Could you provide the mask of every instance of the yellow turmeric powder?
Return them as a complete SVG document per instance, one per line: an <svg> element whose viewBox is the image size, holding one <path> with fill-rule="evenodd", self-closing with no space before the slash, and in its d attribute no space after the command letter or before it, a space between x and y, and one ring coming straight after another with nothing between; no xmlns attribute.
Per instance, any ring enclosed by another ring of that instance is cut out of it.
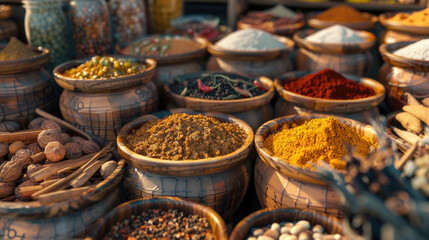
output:
<svg viewBox="0 0 429 240"><path fill-rule="evenodd" d="M297 127L291 128L286 124L278 131L268 136L264 142L268 149L272 151L275 156L285 160L290 164L306 168L313 168L311 162L315 163L321 160L325 161L332 167L338 170L342 170L346 169L346 162L341 159L346 153L346 143L355 148L355 151L362 156L368 156L371 146L377 148L377 143L358 135L354 129L340 122L333 117L324 118L312 119Z"/></svg>
<svg viewBox="0 0 429 240"><path fill-rule="evenodd" d="M429 8L427 8L420 11L417 11L411 14L402 12L396 14L392 17L387 20L392 21L400 23L405 25L424 26L429 26Z"/></svg>

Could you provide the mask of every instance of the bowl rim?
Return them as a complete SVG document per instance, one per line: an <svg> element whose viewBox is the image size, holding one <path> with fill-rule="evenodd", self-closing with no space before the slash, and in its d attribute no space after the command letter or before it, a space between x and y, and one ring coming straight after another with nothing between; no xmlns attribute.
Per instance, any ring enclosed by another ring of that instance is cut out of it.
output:
<svg viewBox="0 0 429 240"><path fill-rule="evenodd" d="M308 24L310 27L318 29L328 27L332 25L338 24L349 27L350 28L363 30L367 30L373 28L378 21L378 19L377 15L372 14L368 12L360 12L364 15L368 16L369 20L368 21L358 22L339 22L331 21L321 20L314 18L318 15L313 16L308 19Z"/></svg>
<svg viewBox="0 0 429 240"><path fill-rule="evenodd" d="M327 99L311 97L303 95L287 90L283 86L284 82L296 79L293 74L304 74L303 76L317 72L303 70L305 71L295 71L286 73L279 76L275 78L274 83L277 91L293 97L299 101L293 101L294 103L298 103L302 101L302 100L313 101L317 100L319 102L328 104L349 103L347 104L358 103L362 103L376 101L382 101L384 97L386 91L384 86L379 82L371 78L354 75L340 73L346 78L358 82L357 78L361 84L365 86L369 87L375 90L373 86L369 86L365 83L370 83L379 87L383 91L378 92L374 95L369 97L357 99ZM282 94L279 95L283 96Z"/></svg>
<svg viewBox="0 0 429 240"><path fill-rule="evenodd" d="M137 157L139 162L146 164L155 165L161 167L181 167L194 168L199 167L201 168L206 167L210 167L210 165L214 164L218 165L224 162L228 163L227 167L235 165L244 160L242 159L230 161L230 159L249 148L253 143L254 134L252 128L247 123L240 119L224 113L212 112L201 112L186 108L176 108L165 111L161 111L139 117L124 125L118 133L117 136L117 146L121 155L124 154L131 156ZM126 142L125 138L129 135L129 131L139 128L148 121L154 119L158 119L175 113L184 113L196 115L197 114L202 114L209 117L213 117L218 120L235 124L244 130L247 136L242 146L241 146L231 153L217 157L203 159L189 160L171 160L148 157L134 152L126 146L125 142ZM124 155L124 159L128 160Z"/></svg>
<svg viewBox="0 0 429 240"><path fill-rule="evenodd" d="M301 47L312 51L324 53L353 53L364 52L370 50L370 48L374 46L376 42L376 38L374 34L370 32L363 30L352 30L366 41L360 42L356 42L334 43L326 43L311 41L306 39L306 37L324 29L304 29L293 34L293 39L298 47Z"/></svg>
<svg viewBox="0 0 429 240"><path fill-rule="evenodd" d="M389 30L390 30L409 33L419 35L425 35L429 34L429 25L427 26L419 26L402 24L398 22L390 20L388 18L392 17L398 13L383 13L379 15L379 20L382 26Z"/></svg>
<svg viewBox="0 0 429 240"><path fill-rule="evenodd" d="M382 56L383 60L392 65L401 68L406 68L415 70L420 71L429 71L429 60L422 60L399 56L394 54L393 52L403 47L405 47L411 44L418 42L419 40L413 41L404 41L392 43L384 43L379 46L379 51Z"/></svg>
<svg viewBox="0 0 429 240"><path fill-rule="evenodd" d="M295 45L294 41L287 37L269 33L272 35L272 36L284 44L285 44L285 48L279 48L267 50L238 50L226 49L216 45L210 42L207 43L207 48L208 52L214 56L218 57L222 59L249 61L255 61L272 60L280 57L285 56L290 53L291 53Z"/></svg>
<svg viewBox="0 0 429 240"><path fill-rule="evenodd" d="M285 35L292 34L302 28L306 25L306 20L303 16L302 19L296 22L288 24L286 24L281 27L277 27L271 26L265 22L264 23L256 24L249 24L251 23L242 22L242 20L238 20L236 24L237 25L237 29L245 29L254 28L264 30L276 35Z"/></svg>
<svg viewBox="0 0 429 240"><path fill-rule="evenodd" d="M100 233L102 227L106 224L109 219L113 219L116 216L121 215L122 220L125 217L120 214L123 209L127 210L130 209L137 208L137 206L146 206L150 208L152 204L163 204L163 203L167 204L171 203L176 204L183 204L187 211L181 209L180 211L186 212L196 207L200 212L205 213L210 216L215 222L214 226L210 225L213 235L215 235L215 227L221 235L219 239L228 239L228 235L226 225L222 217L213 209L205 205L187 200L184 200L178 197L166 196L158 196L153 198L140 198L128 201L120 204L113 209L105 215L97 220L94 224L93 228L90 232L87 239L95 239ZM160 209L166 210L168 206L162 205L164 208Z"/></svg>
<svg viewBox="0 0 429 240"><path fill-rule="evenodd" d="M218 103L226 104L225 107L230 103L234 103L234 104L238 103L247 104L252 101L266 98L270 98L274 97L273 93L275 90L274 82L269 78L264 76L255 77L243 75L238 73L234 73L218 71L202 71L204 72L186 74L175 77L174 79L181 78L185 78L191 75L210 73L211 74L231 74L240 75L243 77L251 79L258 79L264 82L271 82L269 89L262 94L253 97L247 98L234 99L222 100L218 100L199 98L192 97L186 96L182 96L176 93L171 90L171 86L174 82L168 84L164 84L164 88L166 89L166 92L179 99L186 99L193 102L203 102L215 104L220 104Z"/></svg>

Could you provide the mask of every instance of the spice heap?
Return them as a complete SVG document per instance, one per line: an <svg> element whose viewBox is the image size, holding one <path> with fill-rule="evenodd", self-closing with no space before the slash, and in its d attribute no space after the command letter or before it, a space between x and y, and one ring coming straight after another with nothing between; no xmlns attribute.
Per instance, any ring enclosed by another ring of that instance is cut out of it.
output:
<svg viewBox="0 0 429 240"><path fill-rule="evenodd" d="M136 131L132 132L126 139L128 147L133 151L139 154L153 158L172 160L192 160L209 158L221 156L231 153L242 146L247 136L243 129L233 124L229 123L221 122L211 117L200 115L192 115L181 113L177 113L163 118L149 121Z"/></svg>
<svg viewBox="0 0 429 240"><path fill-rule="evenodd" d="M28 129L20 131L19 124L9 121L0 123L0 168L0 201L12 201L16 199L20 201L38 201L43 205L79 197L105 179L115 170L117 165L116 161L110 160L112 156L110 147L102 149L95 142L64 132L62 128L56 121L39 117L32 120L28 125ZM97 173L100 168L100 174Z"/></svg>
<svg viewBox="0 0 429 240"><path fill-rule="evenodd" d="M212 231L209 223L206 218L202 218L197 215L188 215L183 212L176 209L169 209L166 211L159 209L150 209L139 215L132 215L131 218L127 218L115 224L109 231L103 239L104 240L140 239L181 239L204 240L213 239Z"/></svg>
<svg viewBox="0 0 429 240"><path fill-rule="evenodd" d="M323 226L319 225L319 224L312 226L309 221L305 220L301 220L297 222L281 222L279 223L275 222L271 224L266 227L258 228L252 228L252 232L247 238L247 240L255 240L262 236L260 239L271 239L275 240L298 239L316 240L329 239L341 240L342 238L341 234L331 234L325 233Z"/></svg>
<svg viewBox="0 0 429 240"><path fill-rule="evenodd" d="M319 72L307 75L301 78L289 81L284 84L284 89L303 95L316 98L341 100L356 99L366 98L375 95L375 91L371 88L365 86L355 81L346 78L332 69L327 68Z"/></svg>
<svg viewBox="0 0 429 240"><path fill-rule="evenodd" d="M367 22L371 20L369 17L358 11L352 7L347 5L340 5L333 7L326 10L314 17L314 19L330 22L343 22L350 23Z"/></svg>
<svg viewBox="0 0 429 240"><path fill-rule="evenodd" d="M253 29L246 29L244 30L239 30L229 34L216 43L215 45L221 47L225 49L234 50L245 50L258 51L265 50L278 49L285 48L285 44L281 42L275 38L269 33L261 30Z"/></svg>
<svg viewBox="0 0 429 240"><path fill-rule="evenodd" d="M289 9L282 6L282 5L278 5L271 9L264 11L251 11L241 18L240 22L253 25L267 24L269 27L278 28L286 27L291 24L299 22L304 20L304 15L301 13L298 14Z"/></svg>
<svg viewBox="0 0 429 240"><path fill-rule="evenodd" d="M25 59L37 55L37 53L28 48L26 45L16 38L12 37L9 42L4 49L0 51L0 61L12 60L16 60Z"/></svg>
<svg viewBox="0 0 429 240"><path fill-rule="evenodd" d="M145 38L137 40L123 50L128 55L133 55L156 56L167 56L176 55L189 52L193 52L202 49L201 44L189 38L178 36L166 36L162 37L155 37Z"/></svg>
<svg viewBox="0 0 429 240"><path fill-rule="evenodd" d="M395 14L395 15L387 20L391 21L406 25L419 26L429 26L429 8L427 8L420 11L414 12L410 14L411 13L403 13L403 12Z"/></svg>
<svg viewBox="0 0 429 240"><path fill-rule="evenodd" d="M223 100L239 99L257 96L262 94L269 90L269 87L264 86L258 79L242 76L236 74L210 73L202 74L198 77L182 79L175 78L175 80L171 87L172 92L185 96L196 98L208 99Z"/></svg>
<svg viewBox="0 0 429 240"><path fill-rule="evenodd" d="M353 30L347 27L340 25L337 24L330 27L326 28L323 29L306 37L306 41L307 40L319 43L353 43L362 42L366 41Z"/></svg>
<svg viewBox="0 0 429 240"><path fill-rule="evenodd" d="M106 57L94 56L89 60L75 68L70 69L65 71L63 75L67 77L81 79L103 79L115 77L119 77L127 75L135 74L141 72L145 70L145 65L131 62L126 60L113 58L114 57Z"/></svg>
<svg viewBox="0 0 429 240"><path fill-rule="evenodd" d="M424 39L418 41L414 43L399 49L393 52L394 55L396 55L408 58L419 60L423 60L428 61L429 59L429 39Z"/></svg>
<svg viewBox="0 0 429 240"><path fill-rule="evenodd" d="M377 148L377 144L361 136L352 128L340 122L333 117L313 119L299 126L291 128L289 125L285 124L276 132L270 135L264 140L264 144L273 152L274 156L278 157L288 162L289 164L306 168L313 168L312 163L316 163L320 160L324 161L337 170L342 170L346 169L346 162L341 159L346 153L346 144L355 148L354 151L362 156L368 156L371 147Z"/></svg>

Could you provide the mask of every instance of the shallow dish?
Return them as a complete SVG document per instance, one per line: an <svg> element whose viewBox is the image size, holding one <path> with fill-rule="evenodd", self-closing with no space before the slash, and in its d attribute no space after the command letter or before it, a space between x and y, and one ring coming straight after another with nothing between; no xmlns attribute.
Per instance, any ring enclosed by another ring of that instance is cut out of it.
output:
<svg viewBox="0 0 429 240"><path fill-rule="evenodd" d="M329 27L333 25L339 24L353 29L360 30L366 30L370 29L374 27L378 20L378 17L374 15L369 13L363 12L362 14L366 16L370 20L363 22L337 22L321 20L313 18L308 19L308 25L313 28L317 28L317 29Z"/></svg>
<svg viewBox="0 0 429 240"><path fill-rule="evenodd" d="M164 86L168 95L172 100L176 104L180 107L190 108L196 111L210 111L217 112L230 113L243 112L255 109L263 106L270 102L275 95L275 91L273 82L268 78L262 76L257 78L255 76L254 79L259 79L263 85L269 87L269 90L262 94L254 97L230 100L214 100L198 98L195 98L187 96L182 96L173 92L170 88L171 84L165 84ZM176 77L180 82L187 79L197 77L209 72L203 72L199 73L194 73L183 75ZM223 72L221 74L229 74Z"/></svg>
<svg viewBox="0 0 429 240"><path fill-rule="evenodd" d="M330 115L318 114L303 114L301 115L291 115L278 118L268 121L259 127L255 135L255 146L258 153L262 160L267 164L278 171L289 177L300 181L322 185L327 185L320 176L317 171L300 167L299 166L291 165L284 160L280 158L273 156L273 153L265 146L264 141L270 134L279 129L285 124L289 124L295 123L296 125L300 125L312 119L330 117ZM332 116L341 122L355 129L357 133L370 139L376 140L377 138L374 129L370 126L351 119L336 116ZM341 174L343 171L339 171Z"/></svg>
<svg viewBox="0 0 429 240"><path fill-rule="evenodd" d="M283 99L296 105L317 111L326 112L339 112L344 113L357 112L376 107L384 99L385 91L385 87L379 82L369 78L355 76L351 75L343 74L343 76L349 79L360 83L365 86L372 88L375 92L375 95L367 98L344 100L333 100L310 97L292 92L287 90L283 87L286 82L292 80L299 78L312 73L308 71L296 71L284 74L275 79L274 84L278 93Z"/></svg>
<svg viewBox="0 0 429 240"><path fill-rule="evenodd" d="M285 221L293 222L301 220L305 220L309 221L312 226L318 224L322 226L325 230L325 232L332 234L337 233L342 233L342 224L340 220L334 217L315 211L296 209L270 209L268 208L259 210L247 216L243 219L236 225L232 231L229 240L245 240L251 232L252 228L260 228L265 227L272 223L277 222L277 223Z"/></svg>
<svg viewBox="0 0 429 240"><path fill-rule="evenodd" d="M182 211L186 214L198 215L200 217L205 217L209 221L213 236L217 240L224 240L228 239L228 232L224 221L220 216L220 215L210 208L201 204L195 203L190 201L186 201L176 197L160 197L156 198L148 199L143 198L123 203L111 211L104 217L98 220L95 224L93 229L86 239L102 239L107 233L117 222L130 217L133 215L138 215L147 210L156 208L164 210L175 209Z"/></svg>
<svg viewBox="0 0 429 240"><path fill-rule="evenodd" d="M275 38L281 42L285 44L284 48L275 49L267 50L255 50L251 51L226 49L215 45L215 44L209 42L207 45L208 52L214 56L224 59L234 60L239 61L255 61L272 60L284 56L288 54L293 50L294 46L294 42L289 38L276 35Z"/></svg>
<svg viewBox="0 0 429 240"><path fill-rule="evenodd" d="M317 52L334 54L335 53L351 53L364 52L369 50L375 44L376 40L375 35L369 32L365 31L355 31L357 35L363 38L365 41L361 42L349 43L326 43L310 41L306 39L306 37L320 30L306 29L308 30L303 30L298 32L294 34L293 38L299 48L300 47L313 51Z"/></svg>
<svg viewBox="0 0 429 240"><path fill-rule="evenodd" d="M62 74L64 71L74 67L76 67L88 60L89 59L83 59L79 60L71 60L62 64L54 68L53 72L55 80L62 88L72 91L81 92L97 92L114 90L121 89L141 84L145 84L151 81L156 72L157 64L155 60L151 59L146 59L142 61L146 66L145 70L141 72L135 74L103 79L91 80L93 79L79 79L67 77Z"/></svg>
<svg viewBox="0 0 429 240"><path fill-rule="evenodd" d="M419 71L429 71L429 61L427 60L423 60L413 59L396 55L395 56L394 52L399 49L407 46L416 42L417 41L408 41L406 42L400 42L380 45L379 50L383 58L383 60L392 65L396 67L402 68L406 68Z"/></svg>
<svg viewBox="0 0 429 240"><path fill-rule="evenodd" d="M230 115L210 112L205 113L183 108L177 108L143 116L136 119L123 126L119 132L117 138L117 144L119 153L130 165L143 171L152 173L150 174L184 176L193 176L214 173L231 167L241 163L246 159L250 152L253 142L253 131L249 125L243 121ZM202 114L206 116L212 117L223 122L233 123L241 128L246 132L247 136L242 146L231 153L218 157L195 160L178 160L178 161L153 158L138 154L134 152L126 146L126 138L132 130L136 130L137 129L150 120L164 117L175 113Z"/></svg>
<svg viewBox="0 0 429 240"><path fill-rule="evenodd" d="M37 55L28 58L16 60L12 60L0 61L0 74L10 74L17 73L26 72L39 69L48 63L50 56L50 50L45 48L37 47L27 47L37 53ZM0 45L0 50L7 46L5 45Z"/></svg>
<svg viewBox="0 0 429 240"><path fill-rule="evenodd" d="M392 17L397 13L385 13L379 15L379 20L380 22L386 29L396 31L409 33L421 35L428 35L429 33L429 26L419 26L402 24L398 22L389 20L390 17Z"/></svg>
<svg viewBox="0 0 429 240"><path fill-rule="evenodd" d="M199 44L199 48L195 50L181 53L179 54L174 54L166 56L142 55L131 53L125 50L129 45L134 43L126 43L120 44L115 46L117 53L121 55L130 57L137 58L141 61L143 61L146 59L154 59L157 63L159 65L182 63L192 60L202 58L205 54L206 40L200 37L186 37L178 35L160 35L154 34L156 35L148 35L138 39L133 42L138 42L154 38L171 36L176 38L185 39L189 39L189 41L193 41Z"/></svg>

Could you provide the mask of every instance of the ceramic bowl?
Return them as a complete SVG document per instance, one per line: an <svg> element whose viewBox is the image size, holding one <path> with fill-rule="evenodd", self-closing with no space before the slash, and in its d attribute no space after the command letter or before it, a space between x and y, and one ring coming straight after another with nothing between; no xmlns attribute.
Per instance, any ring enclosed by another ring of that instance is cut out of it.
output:
<svg viewBox="0 0 429 240"><path fill-rule="evenodd" d="M246 98L230 100L212 100L208 99L196 98L185 96L172 92L170 88L171 84L165 85L164 86L168 95L177 106L182 107L188 108L192 109L196 111L207 111L229 113L243 112L251 110L256 109L265 105L271 101L275 94L273 81L268 78L264 77L258 77L259 81L265 86L269 87L269 90L262 94L251 98ZM175 78L179 81L183 81L191 78L195 80L200 76L209 72L201 72L199 73L193 73L179 76ZM223 72L219 72L219 73L229 75L233 74ZM246 75L241 77L249 79Z"/></svg>
<svg viewBox="0 0 429 240"><path fill-rule="evenodd" d="M429 26L422 26L408 25L393 21L388 19L392 17L397 13L385 13L379 15L379 20L383 27L387 28L385 29L401 32L409 33L419 35L428 35L429 33Z"/></svg>
<svg viewBox="0 0 429 240"><path fill-rule="evenodd" d="M399 49L407 46L411 44L415 43L415 41L408 41L406 42L400 42L380 45L379 50L383 58L383 60L392 65L396 67L403 68L420 71L429 71L429 61L427 60L423 60L413 59L396 55L395 56L394 52Z"/></svg>
<svg viewBox="0 0 429 240"><path fill-rule="evenodd" d="M347 54L351 53L364 52L370 50L371 47L375 45L376 39L375 35L369 32L365 31L355 31L357 35L363 38L364 40L363 42L349 43L326 43L310 41L305 38L314 33L321 30L307 29L308 30L303 30L295 33L293 38L296 43L298 47L302 47L311 51L325 53L336 54L336 53L340 54L342 53Z"/></svg>
<svg viewBox="0 0 429 240"><path fill-rule="evenodd" d="M117 222L131 217L131 215L138 215L150 209L161 209L166 211L169 209L175 209L182 211L186 214L191 214L206 218L209 222L215 240L224 240L228 239L227 229L224 220L214 210L206 206L192 202L183 200L176 197L163 197L161 198L143 199L138 199L121 204L111 211L104 217L97 221L93 229L86 239L90 240L93 239L102 239Z"/></svg>
<svg viewBox="0 0 429 240"><path fill-rule="evenodd" d="M251 233L252 228L260 228L265 227L275 222L279 223L284 221L290 222L294 222L302 220L308 220L312 226L317 224L321 225L325 230L328 234L342 233L342 225L340 220L334 217L315 211L296 209L275 209L266 208L257 211L249 215L243 219L235 226L230 235L229 240L245 240ZM343 239L345 239L343 235Z"/></svg>
<svg viewBox="0 0 429 240"><path fill-rule="evenodd" d="M190 15L185 15L171 20L170 22L173 27L177 29L182 31L186 31L191 30L195 32L199 32L201 30L205 27L209 27L212 28L217 27L220 21L219 17L207 14L188 14Z"/></svg>
<svg viewBox="0 0 429 240"><path fill-rule="evenodd" d="M202 38L198 37L188 37L177 35L163 35L155 34L153 35L148 35L138 39L133 43L143 41L149 39L155 38L173 37L181 39L186 39L193 42L198 44L199 46L198 48L192 51L184 52L179 54L175 54L166 56L144 55L140 55L133 53L128 52L126 49L131 43L126 43L120 44L115 46L117 53L121 55L140 59L142 61L149 58L155 60L158 65L175 64L182 63L201 58L205 55L206 40Z"/></svg>
<svg viewBox="0 0 429 240"><path fill-rule="evenodd" d="M335 22L331 21L321 20L314 18L310 18L308 21L308 25L312 28L320 29L323 28L329 27L333 25L339 24L353 29L360 30L367 30L373 28L378 21L378 17L372 14L364 12L362 12L363 16L367 16L368 21L362 22Z"/></svg>
<svg viewBox="0 0 429 240"><path fill-rule="evenodd" d="M317 171L289 164L288 162L280 158L274 156L270 149L267 148L264 141L270 134L279 129L285 124L291 125L293 124L300 125L312 119L330 117L330 115L318 114L303 114L299 115L291 115L278 118L268 121L259 127L255 135L255 146L259 155L264 162L286 176L300 181L322 185L327 185L320 176ZM378 139L374 130L370 125L366 125L357 121L346 118L335 116L333 116L334 118L356 130L359 135L364 136L375 141Z"/></svg>
<svg viewBox="0 0 429 240"><path fill-rule="evenodd" d="M96 80L88 79L79 79L67 77L62 74L66 70L76 67L90 59L83 59L79 60L71 60L62 64L54 68L53 72L55 80L62 88L72 91L81 92L99 92L115 90L127 88L129 87L147 83L151 81L156 72L157 64L154 59L146 59L142 61L146 66L145 70L141 72L135 74Z"/></svg>
<svg viewBox="0 0 429 240"><path fill-rule="evenodd" d="M239 20L237 23L237 29L251 29L251 28L263 30L277 35L283 35L285 36L294 34L298 30L303 28L306 24L306 22L304 18L303 17L300 21L281 26L282 27L275 27L273 23L271 22L266 22L259 24L252 24L244 22Z"/></svg>
<svg viewBox="0 0 429 240"><path fill-rule="evenodd" d="M334 112L347 113L363 111L377 106L384 99L385 89L382 84L375 80L368 78L351 75L343 74L343 76L351 80L358 82L367 87L371 88L375 91L375 95L367 98L344 100L333 100L310 97L289 91L284 88L284 84L289 81L299 78L312 73L308 71L296 71L284 74L275 79L274 83L277 91L283 99L295 105L316 111L325 112Z"/></svg>
<svg viewBox="0 0 429 240"><path fill-rule="evenodd" d="M114 191L122 180L124 169L125 160L120 160L117 167L111 175L98 184L93 188L82 194L79 198L75 198L60 202L48 204L49 205L41 205L38 201L22 202L12 202L0 201L0 216L11 219L15 218L24 219L44 219L69 215L81 210L98 202L104 198L105 196Z"/></svg>
<svg viewBox="0 0 429 240"><path fill-rule="evenodd" d="M253 142L253 131L249 125L240 119L224 114L209 112L201 113L206 116L212 117L222 122L229 122L243 129L247 135L243 145L233 152L226 155L212 158L193 160L181 160L177 161L171 160L151 158L134 152L126 146L126 138L132 130L136 130L150 120L161 118L176 113L200 114L200 113L189 109L177 108L143 116L136 119L123 126L118 134L117 143L119 153L130 165L143 171L149 172L153 174L183 176L188 176L203 175L218 172L220 171L242 163L247 157L251 150Z"/></svg>
<svg viewBox="0 0 429 240"><path fill-rule="evenodd" d="M0 61L0 74L9 74L27 72L34 70L38 70L48 63L50 56L50 51L51 50L39 47L38 48L32 47L27 47L37 53L37 55L27 58L18 60L14 60ZM0 50L1 50L7 45L0 45Z"/></svg>
<svg viewBox="0 0 429 240"><path fill-rule="evenodd" d="M275 49L267 50L255 50L251 51L226 49L209 42L207 45L208 52L214 56L218 57L222 59L232 60L239 61L258 61L271 60L285 56L293 50L294 46L294 42L290 39L286 37L275 35L274 37L285 45L284 48Z"/></svg>

